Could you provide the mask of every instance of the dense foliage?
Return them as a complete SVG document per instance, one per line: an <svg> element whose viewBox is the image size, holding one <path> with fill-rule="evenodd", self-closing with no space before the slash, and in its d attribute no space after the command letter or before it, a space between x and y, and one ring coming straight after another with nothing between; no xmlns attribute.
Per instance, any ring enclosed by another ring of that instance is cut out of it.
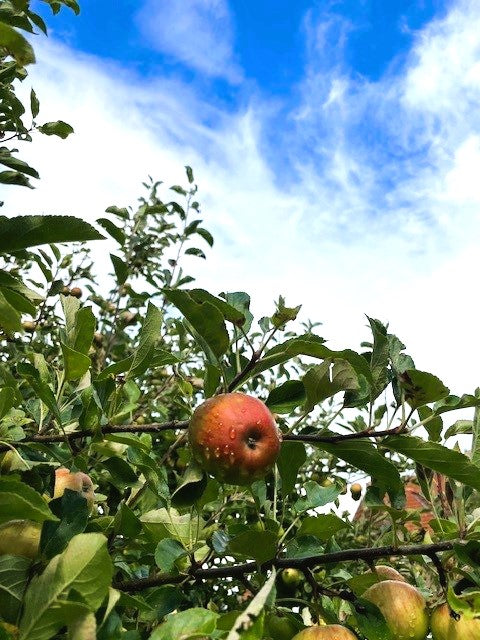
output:
<svg viewBox="0 0 480 640"><path fill-rule="evenodd" d="M51 638L125 640L195 638L288 640L311 623L341 624L359 639L394 640L389 611L369 593L377 592L380 573L369 571L376 563L394 565L403 579L416 587L415 598L430 609L446 600L464 623L480 614L480 533L478 503L480 488L480 392L454 396L434 374L418 370L401 341L381 321L368 317L370 338L357 349L331 350L319 332L320 322L300 321L300 307L288 307L280 296L269 317L253 318L247 292L210 292L192 287L191 258L205 259L214 240L203 224L193 171L187 166L184 186L147 181L137 207L110 206L94 227L82 221L42 215L0 219L0 639L45 640ZM226 485L205 471L193 457L186 431L195 408L209 398L238 390L265 402L280 428L283 442L274 468L247 486ZM30 135L15 93L31 48L17 30L44 25L25 0L0 4L2 128L21 138ZM29 171L5 149L0 160L17 175L6 181L24 184ZM108 243L115 249L99 263L92 259L92 243ZM444 426L444 414L463 408L473 416ZM348 489L356 500L363 491L360 510L354 519ZM63 5L78 10L74 1L48 1L55 13ZM466 455L448 439L461 434ZM422 625L428 625L428 611L422 609Z"/></svg>

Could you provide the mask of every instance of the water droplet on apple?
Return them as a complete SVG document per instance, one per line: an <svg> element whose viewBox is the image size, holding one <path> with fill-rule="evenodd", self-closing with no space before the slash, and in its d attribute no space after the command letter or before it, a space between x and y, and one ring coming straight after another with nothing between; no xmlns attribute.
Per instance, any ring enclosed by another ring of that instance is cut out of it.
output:
<svg viewBox="0 0 480 640"><path fill-rule="evenodd" d="M229 461L231 465L233 465L235 461L235 454L232 450L229 455Z"/></svg>
<svg viewBox="0 0 480 640"><path fill-rule="evenodd" d="M236 437L236 433L237 435L236 429L233 427L231 427L229 431L229 436L231 440L234 440Z"/></svg>
<svg viewBox="0 0 480 640"><path fill-rule="evenodd" d="M220 456L220 448L218 447L217 446L214 450L214 455L216 459L217 457L217 460Z"/></svg>
<svg viewBox="0 0 480 640"><path fill-rule="evenodd" d="M261 420L257 420L256 423L257 426L260 426L261 424Z"/></svg>
<svg viewBox="0 0 480 640"><path fill-rule="evenodd" d="M207 461L208 460L210 459L210 449L207 447L205 447L204 451L204 455Z"/></svg>

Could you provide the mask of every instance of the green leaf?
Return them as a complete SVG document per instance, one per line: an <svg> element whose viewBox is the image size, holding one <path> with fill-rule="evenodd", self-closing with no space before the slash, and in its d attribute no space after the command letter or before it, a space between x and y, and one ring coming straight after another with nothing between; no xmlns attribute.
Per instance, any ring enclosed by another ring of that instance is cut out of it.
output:
<svg viewBox="0 0 480 640"><path fill-rule="evenodd" d="M82 241L105 239L90 224L71 216L41 216L33 215L29 216L19 216L11 218L0 217L0 223L2 230L0 237L0 253L11 253L23 249L44 244L63 242L84 242Z"/></svg>
<svg viewBox="0 0 480 640"><path fill-rule="evenodd" d="M165 538L158 543L155 552L155 562L162 572L168 573L172 572L175 567L175 561L180 558L186 555L187 553L184 547L179 541L171 538Z"/></svg>
<svg viewBox="0 0 480 640"><path fill-rule="evenodd" d="M439 472L460 482L476 489L480 491L480 476L478 473L478 467L472 463L466 455L433 442L427 442L417 437L409 436L391 436L386 438L382 441L382 445L389 449L405 456L426 467Z"/></svg>
<svg viewBox="0 0 480 640"><path fill-rule="evenodd" d="M35 169L31 167L25 162L11 155L10 152L2 152L0 148L0 163L14 170L28 175L35 178L39 178L39 174Z"/></svg>
<svg viewBox="0 0 480 640"><path fill-rule="evenodd" d="M199 257L203 259L207 259L205 254L201 249L193 247L190 247L192 248L188 248L185 252L185 255L193 255L197 257Z"/></svg>
<svg viewBox="0 0 480 640"><path fill-rule="evenodd" d="M0 269L0 286L3 288L8 288L22 295L34 304L38 304L43 301L43 297L39 294L25 286L22 281L14 277L6 271Z"/></svg>
<svg viewBox="0 0 480 640"><path fill-rule="evenodd" d="M191 167L187 165L185 168L187 176L188 181L191 185L194 181L193 171Z"/></svg>
<svg viewBox="0 0 480 640"><path fill-rule="evenodd" d="M31 566L31 560L27 558L16 556L5 555L0 557L0 617L7 622L11 623L15 623L18 617L22 603L24 593L28 583Z"/></svg>
<svg viewBox="0 0 480 640"><path fill-rule="evenodd" d="M264 531L250 530L242 533L230 540L228 547L228 553L234 556L244 558L253 558L259 565L271 559L275 556L277 548L277 535L272 531Z"/></svg>
<svg viewBox="0 0 480 640"><path fill-rule="evenodd" d="M303 519L299 530L296 535L298 536L311 535L322 541L326 541L339 531L350 526L349 524L334 514L325 514L312 517L307 517Z"/></svg>
<svg viewBox="0 0 480 640"><path fill-rule="evenodd" d="M62 496L51 501L50 506L55 515L60 520L56 522L47 522L43 524L40 541L40 550L43 558L49 560L54 556L62 552L65 548L70 540L76 535L84 532L88 521L89 510L88 506L87 499L76 491L66 488Z"/></svg>
<svg viewBox="0 0 480 640"><path fill-rule="evenodd" d="M92 343L96 325L96 320L91 308L89 307L82 307L76 312L73 330L73 349L78 352L87 355Z"/></svg>
<svg viewBox="0 0 480 640"><path fill-rule="evenodd" d="M211 635L215 630L218 614L210 610L198 608L192 608L187 610L176 613L168 617L165 622L155 629L149 637L149 640L187 640L190 638L199 638Z"/></svg>
<svg viewBox="0 0 480 640"><path fill-rule="evenodd" d="M198 229L197 227L196 233L202 237L207 243L210 247L212 247L214 243L214 239L210 232L207 230L203 228L199 227Z"/></svg>
<svg viewBox="0 0 480 640"><path fill-rule="evenodd" d="M362 634L370 640L395 640L386 622L384 617L378 607L374 604L364 599L359 599L355 617Z"/></svg>
<svg viewBox="0 0 480 640"><path fill-rule="evenodd" d="M17 366L17 373L28 382L36 394L55 416L61 424L61 416L57 404L55 396L47 383L41 378L39 370L29 363L19 363Z"/></svg>
<svg viewBox="0 0 480 640"><path fill-rule="evenodd" d="M324 361L322 364L311 367L306 373L303 379L306 395L304 410L310 412L315 405L332 396L341 391L351 390L355 390L359 388L358 376L350 363L345 360L336 359L333 364L328 360Z"/></svg>
<svg viewBox="0 0 480 640"><path fill-rule="evenodd" d="M444 437L445 440L453 436L461 434L473 434L474 420L458 420L446 430Z"/></svg>
<svg viewBox="0 0 480 640"><path fill-rule="evenodd" d="M256 376L263 371L280 364L284 363L293 358L300 355L304 355L326 360L342 359L350 363L356 372L364 376L369 382L371 379L371 374L368 363L364 357L354 351L348 349L341 351L334 351L328 348L323 344L324 340L313 334L306 334L306 335L290 339L283 343L277 345L268 351L264 356L257 364L253 370L252 377Z"/></svg>
<svg viewBox="0 0 480 640"><path fill-rule="evenodd" d="M157 542L165 538L173 538L179 541L187 548L197 536L197 529L199 540L202 534L203 524L198 525L196 516L193 520L189 513L181 515L174 509L168 509L163 508L150 511L142 515L140 519L144 528L149 534L151 538Z"/></svg>
<svg viewBox="0 0 480 640"><path fill-rule="evenodd" d="M198 301L192 292L168 289L164 291L166 298L175 305L182 313L192 326L205 341L208 346L213 352L218 359L228 350L230 340L225 324L223 315L217 306L205 298Z"/></svg>
<svg viewBox="0 0 480 640"><path fill-rule="evenodd" d="M439 441L440 439L443 427L443 419L439 416L434 416L434 411L428 406L425 405L418 408L418 414L421 421L428 419L428 421L424 426L429 436L429 439L435 441Z"/></svg>
<svg viewBox="0 0 480 640"><path fill-rule="evenodd" d="M299 469L306 462L306 456L305 445L300 442L284 442L281 447L280 455L277 460L277 464L282 484L282 495L285 497L294 489Z"/></svg>
<svg viewBox="0 0 480 640"><path fill-rule="evenodd" d="M0 390L0 419L4 417L10 410L13 406L15 402L15 392L13 388L9 387L5 387Z"/></svg>
<svg viewBox="0 0 480 640"><path fill-rule="evenodd" d="M295 320L301 308L301 305L291 308L286 307L284 299L281 295L277 304L277 308L271 319L272 323L275 328L281 328L285 326L289 321Z"/></svg>
<svg viewBox="0 0 480 640"><path fill-rule="evenodd" d="M14 29L3 22L0 22L0 48L5 49L7 53L13 57L20 66L24 66L35 62L35 57L33 49L24 36L23 36Z"/></svg>
<svg viewBox="0 0 480 640"><path fill-rule="evenodd" d="M41 125L37 127L37 130L44 134L49 136L54 135L59 137L65 139L75 131L72 126L60 120L56 121L48 122Z"/></svg>
<svg viewBox="0 0 480 640"><path fill-rule="evenodd" d="M65 377L66 381L76 380L80 378L90 369L91 361L89 357L69 347L65 344L61 342L65 371Z"/></svg>
<svg viewBox="0 0 480 640"><path fill-rule="evenodd" d="M26 593L24 610L20 625L19 640L47 640L52 637L62 628L88 612L97 610L108 591L113 573L113 567L107 548L107 540L103 535L96 533L78 534L72 539L63 553L54 557L42 574L33 578ZM76 600L68 600L70 593L76 593ZM81 605L77 597L81 596Z"/></svg>
<svg viewBox="0 0 480 640"><path fill-rule="evenodd" d="M34 120L37 116L39 112L39 101L33 88L31 89L30 98L30 104L32 117Z"/></svg>
<svg viewBox="0 0 480 640"><path fill-rule="evenodd" d="M140 332L139 343L135 351L131 365L126 377L131 378L139 375L148 369L150 365L154 351L155 344L160 337L160 333L162 321L162 314L160 310L151 303L149 303L147 309L147 313Z"/></svg>
<svg viewBox="0 0 480 640"><path fill-rule="evenodd" d="M266 401L266 404L272 412L280 414L286 414L290 413L298 406L304 402L306 397L304 383L299 380L289 380L271 391Z"/></svg>
<svg viewBox="0 0 480 640"><path fill-rule="evenodd" d="M388 367L390 349L386 327L379 321L367 316L373 335L373 348L370 360L370 366L372 374L373 383L372 392L372 400L379 396L388 384L389 379L387 365Z"/></svg>
<svg viewBox="0 0 480 640"><path fill-rule="evenodd" d="M113 254L109 254L114 268L116 278L118 285L123 285L126 281L129 274L128 267L124 261L120 258Z"/></svg>
<svg viewBox="0 0 480 640"><path fill-rule="evenodd" d="M112 222L107 218L97 218L97 223L105 229L109 235L113 238L122 246L124 246L126 237L124 231L118 227Z"/></svg>
<svg viewBox="0 0 480 640"><path fill-rule="evenodd" d="M332 502L337 499L341 492L341 487L334 484L324 487L313 481L307 481L304 486L306 493L306 497L300 497L296 502L294 506L295 512L299 514L308 510L323 506Z"/></svg>
<svg viewBox="0 0 480 640"><path fill-rule="evenodd" d="M480 406L477 405L475 408L473 424L473 439L471 457L472 463L478 467L480 467ZM475 389L475 397L480 400L480 388Z"/></svg>
<svg viewBox="0 0 480 640"><path fill-rule="evenodd" d="M0 183L20 186L24 186L29 188L33 188L27 176L22 173L18 171L12 170L6 170L1 172L0 173Z"/></svg>
<svg viewBox="0 0 480 640"><path fill-rule="evenodd" d="M5 288L1 288L1 291L7 301L14 309L20 313L28 314L33 317L36 313L36 307L24 296L11 289Z"/></svg>
<svg viewBox="0 0 480 640"><path fill-rule="evenodd" d="M13 477L0 477L0 524L15 519L23 519L30 520L41 523L47 520L56 520L56 516L51 511L45 499L31 487L17 479Z"/></svg>
<svg viewBox="0 0 480 640"><path fill-rule="evenodd" d="M412 408L416 409L420 406L438 401L448 395L449 389L444 385L440 379L432 374L414 369L408 369L399 376L400 384L404 391L405 395L405 399Z"/></svg>
<svg viewBox="0 0 480 640"><path fill-rule="evenodd" d="M21 319L21 315L7 300L0 289L0 327L9 335L11 335L22 330Z"/></svg>
<svg viewBox="0 0 480 640"><path fill-rule="evenodd" d="M275 592L275 587L276 571L273 569L270 576L245 610L236 619L226 639L227 640L239 640L246 637L246 636L255 624L258 619L261 619L263 629L263 617L265 606L272 598ZM263 635L261 628L260 633L257 637L261 638Z"/></svg>
<svg viewBox="0 0 480 640"><path fill-rule="evenodd" d="M287 544L286 551L286 557L290 559L297 558L303 558L310 557L322 554L324 551L324 545L314 536L308 536L296 537Z"/></svg>
<svg viewBox="0 0 480 640"><path fill-rule="evenodd" d="M366 472L378 481L381 486L397 497L394 501L395 508L402 508L404 499L403 483L400 477L397 467L383 456L379 452L371 442L357 440L334 443L319 443L315 445L345 461L357 468Z"/></svg>
<svg viewBox="0 0 480 640"><path fill-rule="evenodd" d="M476 407L480 406L480 395L477 390L474 395L468 394L464 394L460 397L453 395L449 395L434 404L434 409L435 414L439 415L445 412L467 408Z"/></svg>

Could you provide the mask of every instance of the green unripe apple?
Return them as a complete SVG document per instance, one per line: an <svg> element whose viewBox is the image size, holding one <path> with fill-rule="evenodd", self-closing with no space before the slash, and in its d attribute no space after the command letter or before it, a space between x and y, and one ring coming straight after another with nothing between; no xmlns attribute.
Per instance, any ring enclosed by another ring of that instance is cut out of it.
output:
<svg viewBox="0 0 480 640"><path fill-rule="evenodd" d="M426 640L429 626L429 618L424 597L417 589L408 583L395 580L385 580L375 584L365 591L363 598L370 601L380 609L395 640Z"/></svg>
<svg viewBox="0 0 480 640"><path fill-rule="evenodd" d="M433 640L480 640L480 619L467 619L462 615L458 621L451 617L448 605L445 603L435 609L431 618L431 628Z"/></svg>
<svg viewBox="0 0 480 640"><path fill-rule="evenodd" d="M324 626L313 626L303 630L294 636L293 640L358 640L357 636L347 628L340 625L326 625Z"/></svg>
<svg viewBox="0 0 480 640"><path fill-rule="evenodd" d="M32 559L36 558L38 554L41 530L41 524L27 520L13 520L0 525L0 555L12 555L21 556Z"/></svg>
<svg viewBox="0 0 480 640"><path fill-rule="evenodd" d="M298 569L292 568L287 568L283 570L281 575L282 581L286 586L292 589L296 588L302 580L303 574Z"/></svg>
<svg viewBox="0 0 480 640"><path fill-rule="evenodd" d="M266 625L266 631L268 636L274 640L292 640L299 628L286 616L270 615L267 620Z"/></svg>

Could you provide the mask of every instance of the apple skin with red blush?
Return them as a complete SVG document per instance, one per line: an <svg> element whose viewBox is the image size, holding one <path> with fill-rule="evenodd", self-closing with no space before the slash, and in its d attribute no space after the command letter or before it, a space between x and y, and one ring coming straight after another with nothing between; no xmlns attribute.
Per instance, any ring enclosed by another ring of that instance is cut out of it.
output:
<svg viewBox="0 0 480 640"><path fill-rule="evenodd" d="M207 400L195 410L189 425L189 441L195 458L204 470L223 482L236 485L247 485L264 477L273 466L280 452L282 437L271 412L265 404L257 398L238 392L216 395Z"/></svg>

